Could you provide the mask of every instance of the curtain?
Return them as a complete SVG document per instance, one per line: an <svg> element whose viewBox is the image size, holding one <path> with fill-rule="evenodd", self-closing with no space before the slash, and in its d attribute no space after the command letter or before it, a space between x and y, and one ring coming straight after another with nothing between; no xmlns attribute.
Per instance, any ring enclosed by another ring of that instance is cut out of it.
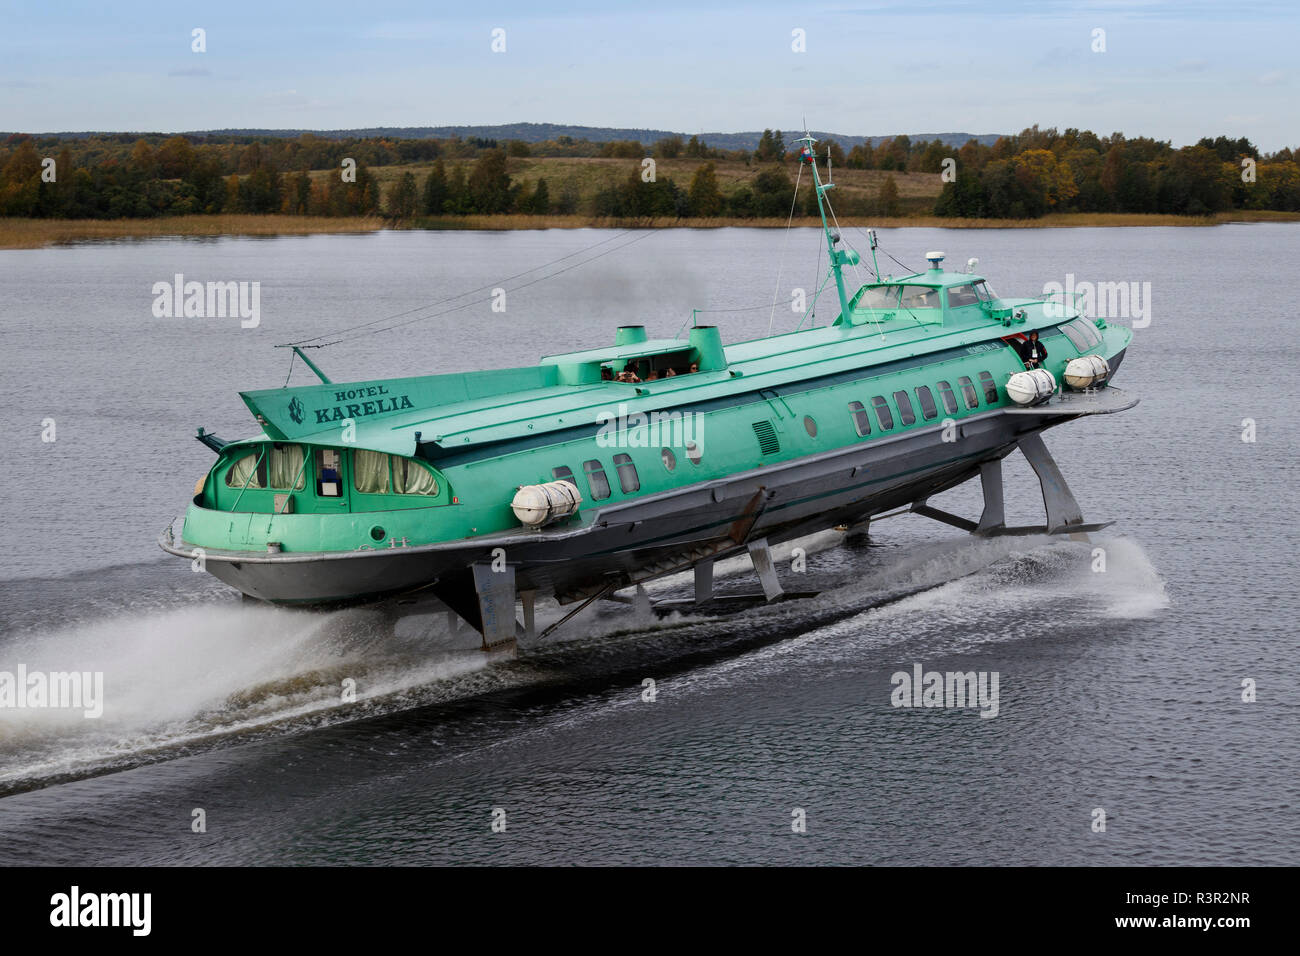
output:
<svg viewBox="0 0 1300 956"><path fill-rule="evenodd" d="M390 491L389 474L389 455L381 453L359 449L354 452L354 486L359 493L386 494Z"/></svg>
<svg viewBox="0 0 1300 956"><path fill-rule="evenodd" d="M304 453L301 445L277 445L272 447L270 458L269 484L271 488L282 489L296 488L301 491L305 486L305 477L303 477Z"/></svg>
<svg viewBox="0 0 1300 956"><path fill-rule="evenodd" d="M258 456L253 452L237 460L228 471L226 477L227 486L234 488L242 488L246 487L256 489L261 487L257 474L257 466Z"/></svg>
<svg viewBox="0 0 1300 956"><path fill-rule="evenodd" d="M405 494L437 495L439 491L438 483L433 473L419 463L407 458L393 457L394 484L396 493Z"/></svg>

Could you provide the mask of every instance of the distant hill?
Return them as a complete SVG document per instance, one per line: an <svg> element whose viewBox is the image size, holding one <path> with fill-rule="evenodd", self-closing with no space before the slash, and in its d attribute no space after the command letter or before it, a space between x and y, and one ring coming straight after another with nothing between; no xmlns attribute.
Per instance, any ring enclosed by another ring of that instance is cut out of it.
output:
<svg viewBox="0 0 1300 956"><path fill-rule="evenodd" d="M199 137L261 137L292 138L308 133L327 139L386 137L396 139L443 139L453 137L540 142L565 136L597 142L617 140L635 140L647 145L667 136L678 135L685 140L693 134L651 129L594 127L544 123L518 123L485 126L385 127L338 130L274 129L223 129L187 131L183 135ZM733 132L708 132L694 134L707 146L729 150L753 150L758 146L762 131ZM1003 134L973 134L962 132L941 133L908 133L913 142L938 139L948 145L961 146L971 139L990 146ZM813 131L818 140L833 139L846 150L868 141L874 146L891 137L886 135L865 136ZM55 137L61 139L81 139L111 131L94 131L33 134L42 137ZM784 130L784 137L788 148L800 131ZM0 132L0 140L13 134Z"/></svg>

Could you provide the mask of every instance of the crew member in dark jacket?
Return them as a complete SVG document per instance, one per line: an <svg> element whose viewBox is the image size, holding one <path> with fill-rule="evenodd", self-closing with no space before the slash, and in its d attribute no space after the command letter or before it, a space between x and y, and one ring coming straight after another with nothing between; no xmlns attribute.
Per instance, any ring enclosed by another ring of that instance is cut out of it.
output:
<svg viewBox="0 0 1300 956"><path fill-rule="evenodd" d="M1039 340L1037 330L1030 330L1028 340L1021 342L1019 346L1020 356L1027 369L1039 368L1044 364L1047 358L1047 351L1044 345Z"/></svg>

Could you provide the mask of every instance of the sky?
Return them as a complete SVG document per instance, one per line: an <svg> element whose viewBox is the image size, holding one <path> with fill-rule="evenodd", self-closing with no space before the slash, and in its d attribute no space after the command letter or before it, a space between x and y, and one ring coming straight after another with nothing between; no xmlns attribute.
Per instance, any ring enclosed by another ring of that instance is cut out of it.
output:
<svg viewBox="0 0 1300 956"><path fill-rule="evenodd" d="M1016 132L1032 124L1151 136L1184 146L1208 135L1246 136L1266 151L1300 146L1297 72L1300 5L1292 2L1056 2L1052 0L802 3L719 0L583 0L418 2L316 0L312 3L223 0L215 4L134 0L101 3L0 1L0 130L31 132L86 130L170 132L230 127L327 129L543 122L698 132L812 128L856 135ZM193 30L203 29L206 51L194 52ZM493 30L504 30L504 52L493 51Z"/></svg>

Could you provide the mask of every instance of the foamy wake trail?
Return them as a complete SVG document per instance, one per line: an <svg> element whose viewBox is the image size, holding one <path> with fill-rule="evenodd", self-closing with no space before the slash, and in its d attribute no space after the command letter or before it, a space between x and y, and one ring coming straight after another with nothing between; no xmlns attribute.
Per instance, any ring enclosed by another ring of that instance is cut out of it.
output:
<svg viewBox="0 0 1300 956"><path fill-rule="evenodd" d="M75 773L154 751L310 716L351 719L385 696L484 667L483 654L440 644L435 633L404 637L376 613L362 610L317 615L257 605L231 604L122 615L61 630L30 633L0 650L0 670L14 673L20 663L30 672L102 672L102 716L88 719L82 709L0 709L0 751L7 756L0 768L0 787L28 778ZM355 700L344 699L350 684Z"/></svg>

